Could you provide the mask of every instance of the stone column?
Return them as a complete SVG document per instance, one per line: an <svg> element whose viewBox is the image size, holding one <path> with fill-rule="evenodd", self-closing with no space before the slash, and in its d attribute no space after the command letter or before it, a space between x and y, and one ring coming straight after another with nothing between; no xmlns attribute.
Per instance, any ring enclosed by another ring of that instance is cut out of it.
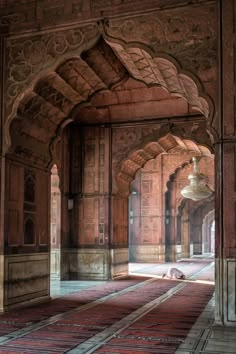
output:
<svg viewBox="0 0 236 354"><path fill-rule="evenodd" d="M5 216L5 159L3 150L4 132L4 107L3 103L4 85L5 80L3 66L4 68L4 61L5 41L5 37L4 35L5 31L5 27L0 26L0 271L0 309L3 309L4 305L4 271L5 273L4 264L4 235L5 229L4 231L5 222L4 224Z"/></svg>
<svg viewBox="0 0 236 354"><path fill-rule="evenodd" d="M50 172L46 169L29 163L31 161L19 161L14 153L12 155L6 155L5 170L5 183L4 248L4 283L8 285L4 287L4 299L1 310L6 310L24 304L34 303L48 300L50 291L50 216Z"/></svg>
<svg viewBox="0 0 236 354"><path fill-rule="evenodd" d="M50 233L51 239L50 264L50 273L51 279L60 279L61 273L60 269L61 267L61 195L59 187L59 178L57 169L55 164L52 169L51 182L51 215L50 219L51 225Z"/></svg>
<svg viewBox="0 0 236 354"><path fill-rule="evenodd" d="M222 324L230 326L236 326L236 239L235 235L236 225L236 135L236 126L235 122L236 118L235 105L236 96L235 87L236 67L235 65L236 61L235 52L236 54L235 40L236 30L235 26L236 20L236 3L232 0L226 1L220 1L221 19L222 26L221 31L222 36L221 59L221 84L220 89L219 112L221 117L219 129L219 141L217 142L215 151L216 157L216 184L217 188L216 193L216 309L215 316L216 322Z"/></svg>
<svg viewBox="0 0 236 354"><path fill-rule="evenodd" d="M13 153L7 154L5 122L6 114L4 110L6 106L5 70L7 66L8 60L5 44L4 31L1 26L0 31L0 129L1 133L0 140L0 254L0 310L3 311L25 304L29 304L48 300L50 291L49 280L50 276L49 251L49 244L50 240L49 229L49 215L50 195L49 191L50 181L50 175L44 166L29 157L32 156L29 152L26 158Z"/></svg>
<svg viewBox="0 0 236 354"><path fill-rule="evenodd" d="M183 210L182 214L181 227L181 242L182 258L189 258L191 254L190 245L190 234L189 215L189 208L187 207L186 206ZM185 209L187 208L187 210Z"/></svg>
<svg viewBox="0 0 236 354"><path fill-rule="evenodd" d="M176 228L177 224L176 219L177 221L176 214L176 183L174 180L171 184L166 200L166 225L165 223L166 231L166 235L165 254L165 258L166 262L175 262L176 260Z"/></svg>
<svg viewBox="0 0 236 354"><path fill-rule="evenodd" d="M5 220L5 159L2 155L0 158L0 271L0 311L4 309L4 275L5 271L4 262L4 246Z"/></svg>
<svg viewBox="0 0 236 354"><path fill-rule="evenodd" d="M198 210L190 219L190 226L191 224L190 231L191 236L190 238L191 242L193 245L193 255L198 255L202 254L202 219L201 210Z"/></svg>
<svg viewBox="0 0 236 354"><path fill-rule="evenodd" d="M71 227L67 252L68 275L70 279L109 279L113 274L112 265L115 261L113 246L113 236L114 230L113 221L113 217L117 219L116 209L119 213L123 201L117 201L118 205L116 207L116 200L112 193L112 187L111 180L112 176L111 169L111 129L102 127L84 127L84 128L73 126L71 129L71 134L70 139L71 143L69 196L73 201L73 206L70 212L70 219ZM118 226L123 227L120 219Z"/></svg>
<svg viewBox="0 0 236 354"><path fill-rule="evenodd" d="M208 232L209 226L208 220L209 216L208 215L204 218L202 226L202 242L203 254L206 253L210 252L209 235L209 230Z"/></svg>
<svg viewBox="0 0 236 354"><path fill-rule="evenodd" d="M110 248L111 254L111 277L115 278L128 275L128 262L129 258L128 249L128 197L113 196L112 201L112 211L111 218L112 232L112 236Z"/></svg>

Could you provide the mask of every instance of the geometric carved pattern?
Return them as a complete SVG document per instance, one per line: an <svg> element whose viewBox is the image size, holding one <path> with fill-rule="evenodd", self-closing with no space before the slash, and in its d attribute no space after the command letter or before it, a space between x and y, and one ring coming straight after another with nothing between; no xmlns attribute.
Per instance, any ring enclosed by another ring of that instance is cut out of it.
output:
<svg viewBox="0 0 236 354"><path fill-rule="evenodd" d="M186 152L192 152L196 155L203 156L211 156L210 152L205 146L199 145L187 139L182 139L169 133L165 136L159 139L158 142L153 142L146 144L143 148L138 150L134 152L122 163L118 174L117 175L117 183L118 191L119 195L128 196L130 193L130 189L129 189L131 181L135 178L135 175L138 170L144 166L147 161L154 158L161 153L169 153L173 152L177 153Z"/></svg>
<svg viewBox="0 0 236 354"><path fill-rule="evenodd" d="M170 93L177 96L184 97L192 106L203 114L207 118L209 114L209 107L207 101L203 98L199 96L198 87L192 79L186 75L177 72L175 65L168 60L163 58L154 58L144 50L139 48L123 48L120 44L108 42L127 69L133 77L149 85L159 85L164 88Z"/></svg>

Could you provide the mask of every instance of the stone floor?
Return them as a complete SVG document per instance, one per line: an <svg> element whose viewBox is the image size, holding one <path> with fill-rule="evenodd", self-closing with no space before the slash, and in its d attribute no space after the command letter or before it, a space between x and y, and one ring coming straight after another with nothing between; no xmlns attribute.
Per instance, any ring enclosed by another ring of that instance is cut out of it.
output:
<svg viewBox="0 0 236 354"><path fill-rule="evenodd" d="M51 297L54 298L60 297L65 295L70 294L87 289L88 289L95 286L104 284L107 282L103 281L63 281L53 280L50 285L50 289Z"/></svg>
<svg viewBox="0 0 236 354"><path fill-rule="evenodd" d="M68 281L64 282L52 281L51 286L51 293L53 300L49 303L0 315L0 354L26 353L51 354L55 353L86 354L92 353L129 354L173 354L188 354L192 353L213 354L236 353L236 329L214 326L214 261L210 258L195 257L194 259L188 259L172 264L182 270L188 276L185 281L162 279L162 274L166 272L170 264L130 264L130 279L109 282L89 281Z"/></svg>

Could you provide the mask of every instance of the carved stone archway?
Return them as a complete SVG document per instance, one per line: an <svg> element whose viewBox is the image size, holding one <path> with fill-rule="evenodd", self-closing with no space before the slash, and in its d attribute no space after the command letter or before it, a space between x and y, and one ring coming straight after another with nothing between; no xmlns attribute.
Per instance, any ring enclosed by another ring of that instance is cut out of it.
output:
<svg viewBox="0 0 236 354"><path fill-rule="evenodd" d="M206 213L202 223L202 245L203 253L214 253L215 245L215 235L213 235L213 239L212 240L211 229L212 224L215 220L215 210L213 209Z"/></svg>
<svg viewBox="0 0 236 354"><path fill-rule="evenodd" d="M179 191L188 183L187 176L191 173L192 167L191 158L191 154L196 155L193 151L185 159L183 158L181 163L170 176L167 186L165 201L165 209L168 214L168 225L166 225L166 242L168 250L168 260L174 260L184 257L184 258L189 257L197 250L197 242L195 239L195 245L192 239L192 216L198 208L201 209L205 203L209 204L209 200L203 200L196 203L190 200L183 198ZM205 157L210 158L210 162L214 160L214 157L208 149L202 156L202 162ZM214 181L213 183L214 175L214 166L211 166L211 181L209 181L213 189ZM182 180L181 174L185 175L185 178ZM211 197L211 203L214 197ZM204 165L208 165L206 162Z"/></svg>
<svg viewBox="0 0 236 354"><path fill-rule="evenodd" d="M140 148L133 152L128 155L130 156L121 163L119 171L117 175L117 186L118 194L124 196L128 196L130 193L129 187L131 182L135 177L136 172L149 160L154 158L158 155L162 153L168 153L175 152L184 153L189 152L196 155L203 156L210 156L211 153L208 147L198 144L193 141L189 139L182 139L170 132L163 136L159 137L156 141L149 142Z"/></svg>
<svg viewBox="0 0 236 354"><path fill-rule="evenodd" d="M80 52L51 69L47 69L35 76L32 80L32 84L15 98L13 109L9 114L5 128L5 149L22 156L35 155L35 159L41 160L42 164L47 165L50 160L50 145L58 135L59 127L75 119L80 123L79 115L83 107L88 105L94 95L100 92L112 92L116 86L120 85L131 77L145 85L151 90L154 87L161 87L174 98L183 98L191 108L191 112L198 111L204 116L210 126L210 120L213 113L210 98L202 94L202 89L198 81L193 79L185 73L181 73L180 69L168 58L154 57L150 50L142 45L141 47L127 46L113 42L105 36L98 40L96 44L82 53ZM108 123L117 121L106 115L100 123ZM142 118L146 116L145 109ZM92 123L97 123L96 118ZM41 150L41 155L36 151Z"/></svg>
<svg viewBox="0 0 236 354"><path fill-rule="evenodd" d="M114 114L114 109L124 104L124 93L129 87L130 97L125 110L131 112L129 119L131 124L146 118L155 120L155 125L163 126L157 122L164 115L185 117L186 123L189 115L196 117L205 123L210 116L208 102L195 81L184 73L180 73L175 65L168 58L154 58L147 49L136 46L123 47L100 37L96 44L82 53L78 53L60 63L38 74L37 78L32 78L33 84L18 95L6 125L6 140L7 172L9 181L15 176L19 176L19 181L24 181L24 172L27 166L36 176L37 190L35 222L36 234L35 242L31 249L25 245L20 244L26 253L28 258L32 257L36 260L36 252L40 253L40 261L45 268L44 280L46 284L41 296L45 298L49 297L47 263L49 256L49 218L44 216L49 214L49 191L50 169L52 162L52 148L62 129L69 122L74 121L75 125L70 131L74 144L70 144L70 135L62 138L67 148L83 163L75 163L69 177L62 182L62 206L64 261L62 269L63 279L74 279L92 277L96 279L108 279L126 275L128 270L127 265L127 204L130 182L134 177L136 172L145 162L163 152L180 151L190 151L202 155L210 150L203 144L197 144L187 138L182 139L170 129L157 135L155 140L147 138L147 143L132 150L128 159L121 163L116 181L112 178L117 174L112 164L114 148L111 131L113 124L117 124L120 114ZM172 112L167 114L165 104L162 116L158 115L161 105L161 96L173 101ZM65 177L71 164L69 154L64 149L65 161L58 168ZM17 205L20 221L29 211L24 209L24 203L19 199ZM74 209L69 213L67 204L68 198L72 195L74 199ZM143 111L136 109L140 95L145 102ZM83 178L86 183L81 183L74 188L71 175L75 179ZM95 137L91 146L83 140L89 135ZM101 205L101 213L93 213L94 205ZM175 103L181 101L181 110L176 113ZM11 208L10 196L6 194L7 208ZM81 240L80 235L84 236L87 248L80 244ZM210 138L205 129L207 145L211 145ZM105 174L104 183L97 183L100 177ZM9 240L9 255L14 246ZM191 127L193 136L196 128L191 122ZM91 219L91 214L97 214L97 220ZM70 224L73 224L74 232L70 234ZM90 179L94 178L91 185L85 185ZM34 276L41 282L38 272ZM98 150L100 154L96 160L95 155ZM138 99L134 96L139 88ZM114 103L114 94L119 101ZM88 171L87 179L82 174ZM69 244L69 233L73 239ZM5 307L11 306L11 303L5 303ZM101 151L104 146L107 154ZM98 115L103 109L106 113ZM16 299L20 303L23 297ZM42 251L46 252L43 260Z"/></svg>

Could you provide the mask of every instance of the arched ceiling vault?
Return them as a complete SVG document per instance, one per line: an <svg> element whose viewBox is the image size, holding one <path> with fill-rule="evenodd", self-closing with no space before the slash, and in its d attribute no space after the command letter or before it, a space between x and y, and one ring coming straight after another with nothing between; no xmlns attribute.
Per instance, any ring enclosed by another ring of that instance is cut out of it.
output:
<svg viewBox="0 0 236 354"><path fill-rule="evenodd" d="M109 42L101 38L94 47L88 50L78 57L74 57L58 66L55 70L40 78L32 90L23 97L19 104L16 116L10 125L11 149L20 153L29 153L33 146L38 145L42 154L46 153L52 140L57 136L58 128L68 120L75 119L79 122L81 116L75 114L76 108L91 100L97 92L113 92L116 87L131 77L139 81L145 86L150 88L150 93L154 86L161 87L177 99L181 97L194 109L200 112L207 118L209 114L209 107L207 102L199 93L196 83L187 75L179 73L172 62L163 58L153 58L145 49L135 48L123 48L121 44ZM131 158L130 167L134 171L137 165L155 152L155 149L165 149L166 141L160 142L156 146L152 145L146 148L136 156L137 161ZM93 122L96 123L97 110ZM104 116L104 120L112 118ZM153 102L157 98L154 94ZM45 160L49 158L49 153ZM145 108L143 114L146 114Z"/></svg>
<svg viewBox="0 0 236 354"><path fill-rule="evenodd" d="M200 156L212 156L211 152L207 147L197 144L190 140L186 139L182 139L169 133L155 142L148 143L140 149L130 154L128 158L121 164L117 178L117 184L118 194L125 197L129 196L130 192L130 184L135 177L136 172L145 165L147 161L154 158L158 155L162 153L184 153L188 152Z"/></svg>

